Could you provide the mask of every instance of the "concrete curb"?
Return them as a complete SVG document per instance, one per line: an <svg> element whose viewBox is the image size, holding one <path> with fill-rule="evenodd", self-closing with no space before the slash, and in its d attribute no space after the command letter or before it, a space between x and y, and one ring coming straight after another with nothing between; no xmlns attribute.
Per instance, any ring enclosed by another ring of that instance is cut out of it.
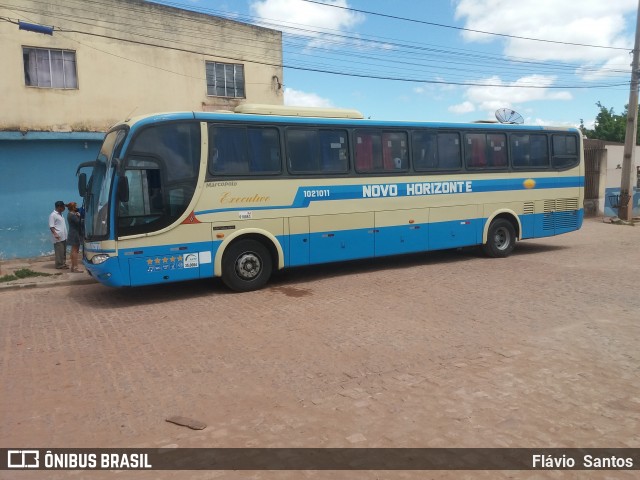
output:
<svg viewBox="0 0 640 480"><path fill-rule="evenodd" d="M17 281L0 284L0 292L4 291L31 288L54 287L76 285L84 285L97 283L98 282L90 277L85 279L71 280L48 281L17 283Z"/></svg>
<svg viewBox="0 0 640 480"><path fill-rule="evenodd" d="M27 269L44 275L17 279L0 283L0 291L19 290L17 289L78 285L83 285L93 283L97 283L97 281L87 273L81 274L71 273L69 270L63 271L55 269L54 259L51 255L28 259L18 259L4 260L0 261L0 276L12 274L21 269Z"/></svg>

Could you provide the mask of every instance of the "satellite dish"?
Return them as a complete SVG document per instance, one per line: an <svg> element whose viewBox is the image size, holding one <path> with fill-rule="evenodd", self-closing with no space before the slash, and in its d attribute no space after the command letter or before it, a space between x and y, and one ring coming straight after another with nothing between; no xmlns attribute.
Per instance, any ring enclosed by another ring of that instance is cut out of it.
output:
<svg viewBox="0 0 640 480"><path fill-rule="evenodd" d="M513 110L508 108L501 108L495 111L495 116L498 121L503 124L522 124L524 121L523 117L520 114Z"/></svg>

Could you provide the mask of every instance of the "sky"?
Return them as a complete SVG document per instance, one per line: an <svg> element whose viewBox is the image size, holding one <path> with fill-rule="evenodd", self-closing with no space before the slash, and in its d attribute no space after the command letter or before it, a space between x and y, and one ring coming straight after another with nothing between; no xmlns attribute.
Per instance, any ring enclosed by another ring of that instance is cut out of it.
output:
<svg viewBox="0 0 640 480"><path fill-rule="evenodd" d="M497 108L516 110L528 125L579 125L581 120L591 129L598 111L597 102L621 114L628 101L638 0L583 0L579 2L550 0L153 0L169 5L276 29L283 32L284 96L286 105L331 107L357 109L368 119L390 120L465 122L494 119Z"/></svg>

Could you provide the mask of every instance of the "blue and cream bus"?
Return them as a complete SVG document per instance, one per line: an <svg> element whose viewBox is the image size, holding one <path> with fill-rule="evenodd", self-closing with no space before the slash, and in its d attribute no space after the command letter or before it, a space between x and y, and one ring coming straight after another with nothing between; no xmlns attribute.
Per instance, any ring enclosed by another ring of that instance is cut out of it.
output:
<svg viewBox="0 0 640 480"><path fill-rule="evenodd" d="M86 203L84 264L93 277L108 286L137 286L219 276L234 291L250 291L264 286L274 269L478 245L491 257L508 257L518 240L546 237L580 229L583 218L584 163L581 134L578 129L478 123L467 124L371 121L354 111L333 109L295 109L281 106L241 105L234 113L194 112L157 114L129 120L110 129L89 175L79 175L79 190Z"/></svg>

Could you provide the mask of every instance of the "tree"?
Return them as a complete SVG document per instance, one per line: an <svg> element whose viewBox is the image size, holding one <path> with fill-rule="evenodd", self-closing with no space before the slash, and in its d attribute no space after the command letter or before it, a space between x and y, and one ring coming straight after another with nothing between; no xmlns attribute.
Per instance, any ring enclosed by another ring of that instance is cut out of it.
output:
<svg viewBox="0 0 640 480"><path fill-rule="evenodd" d="M628 108L626 104L622 114L616 115L613 108L608 109L598 101L596 105L600 110L596 117L594 129L587 129L582 118L580 122L580 129L587 138L605 140L620 143L624 143L625 139ZM640 135L637 137L640 142ZM639 130L640 132L640 123Z"/></svg>

